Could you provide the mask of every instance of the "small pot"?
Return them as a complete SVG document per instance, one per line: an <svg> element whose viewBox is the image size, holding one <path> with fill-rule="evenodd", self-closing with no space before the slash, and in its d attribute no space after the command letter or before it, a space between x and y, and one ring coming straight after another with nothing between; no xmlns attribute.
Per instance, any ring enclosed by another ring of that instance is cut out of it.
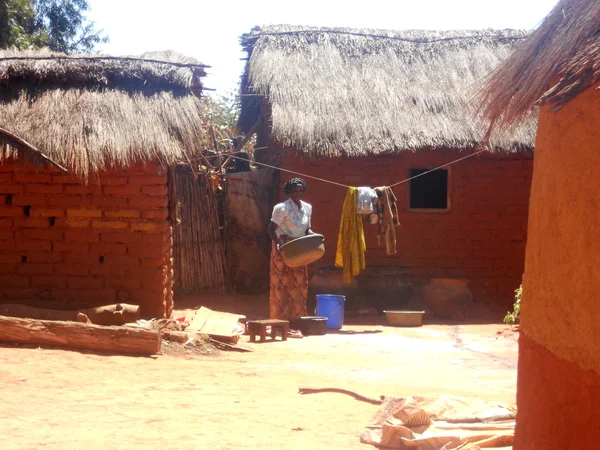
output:
<svg viewBox="0 0 600 450"><path fill-rule="evenodd" d="M290 320L290 328L300 330L302 334L306 336L313 335L325 335L327 332L327 317L313 316L306 316Z"/></svg>

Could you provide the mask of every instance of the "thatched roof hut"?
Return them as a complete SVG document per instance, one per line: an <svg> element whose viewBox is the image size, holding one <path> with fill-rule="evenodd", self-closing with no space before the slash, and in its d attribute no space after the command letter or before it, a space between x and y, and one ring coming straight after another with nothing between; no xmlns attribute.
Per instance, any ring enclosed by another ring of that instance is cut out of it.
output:
<svg viewBox="0 0 600 450"><path fill-rule="evenodd" d="M489 120L492 130L510 129L538 105L540 119L536 139L536 155L528 206L527 236L520 316L519 356L517 400L519 410L513 448L542 448L548 450L562 450L570 447L597 448L600 440L600 427L590 427L587 420L574 421L567 427L561 426L555 412L560 410L562 416L600 417L600 337L598 299L600 284L597 267L600 257L598 226L600 222L600 179L597 172L600 162L598 143L600 115L600 0L561 0L522 46L498 69L480 95L481 110ZM573 436L577 436L577 444L573 445Z"/></svg>
<svg viewBox="0 0 600 450"><path fill-rule="evenodd" d="M337 28L317 28L281 25L255 28L240 39L249 56L242 82L242 106L240 127L247 132L259 116L261 102L269 104L268 117L272 139L283 145L298 148L319 156L359 155L428 148L470 148L482 142L486 129L482 121L476 118L472 100L481 80L489 74L519 46L528 33L516 30L412 31L393 31ZM533 117L510 132L499 133L491 137L490 145L508 151L532 149L536 123Z"/></svg>
<svg viewBox="0 0 600 450"><path fill-rule="evenodd" d="M79 55L71 57L43 52L18 52L2 51L0 55L0 127L20 137L52 159L77 174L86 177L90 172L104 169L108 164L125 166L136 160L157 159L167 164L186 159L188 155L199 152L203 147L205 110L199 98L202 88L201 78L205 76L204 66L197 61L172 52L147 53L138 58L110 57L95 55ZM10 142L0 156L0 160L14 153L15 147Z"/></svg>
<svg viewBox="0 0 600 450"><path fill-rule="evenodd" d="M556 110L586 88L600 82L600 2L589 0L561 0L550 13L543 22L507 61L494 73L480 97L481 110L495 128L502 129L519 122L529 114L534 105L549 104Z"/></svg>

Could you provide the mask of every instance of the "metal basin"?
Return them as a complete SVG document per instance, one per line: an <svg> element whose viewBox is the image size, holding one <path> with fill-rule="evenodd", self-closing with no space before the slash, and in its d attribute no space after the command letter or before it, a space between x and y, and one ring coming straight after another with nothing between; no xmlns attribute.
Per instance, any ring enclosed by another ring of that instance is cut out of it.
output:
<svg viewBox="0 0 600 450"><path fill-rule="evenodd" d="M307 336L314 335L325 335L327 332L327 317L315 316L304 316L294 319L290 319L290 327L293 329L297 329L301 331L303 335Z"/></svg>
<svg viewBox="0 0 600 450"><path fill-rule="evenodd" d="M316 261L322 257L325 251L323 242L324 240L324 236L320 234L312 234L295 239L281 246L280 251L285 264L290 267L300 267Z"/></svg>
<svg viewBox="0 0 600 450"><path fill-rule="evenodd" d="M411 327L415 327L422 326L422 318L426 311L384 311L388 324L392 326Z"/></svg>

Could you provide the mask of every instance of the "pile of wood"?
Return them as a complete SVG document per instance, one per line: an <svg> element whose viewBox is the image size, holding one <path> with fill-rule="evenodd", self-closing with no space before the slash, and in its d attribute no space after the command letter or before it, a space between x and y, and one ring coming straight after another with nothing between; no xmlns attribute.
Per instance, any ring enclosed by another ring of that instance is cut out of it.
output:
<svg viewBox="0 0 600 450"><path fill-rule="evenodd" d="M109 305L93 308L72 311L37 308L19 304L8 304L0 305L0 315L34 319L66 321L74 321L88 323L92 323L98 325L120 325L138 320L140 316L139 306L120 303L119 304Z"/></svg>
<svg viewBox="0 0 600 450"><path fill-rule="evenodd" d="M145 355L157 354L161 347L161 331L118 326L139 319L139 306L135 305L117 304L77 311L62 311L34 308L23 305L0 305L0 341L21 344L52 345L103 352Z"/></svg>
<svg viewBox="0 0 600 450"><path fill-rule="evenodd" d="M206 342L222 350L251 351L236 345L240 334L238 321L246 316L216 311L201 307L194 315L189 322L171 319L139 320L139 306L124 304L107 305L102 307L73 311L43 309L17 304L0 305L0 342L6 342L31 345L49 345L117 354L154 355L161 351L162 339L181 344L185 347L198 342Z"/></svg>

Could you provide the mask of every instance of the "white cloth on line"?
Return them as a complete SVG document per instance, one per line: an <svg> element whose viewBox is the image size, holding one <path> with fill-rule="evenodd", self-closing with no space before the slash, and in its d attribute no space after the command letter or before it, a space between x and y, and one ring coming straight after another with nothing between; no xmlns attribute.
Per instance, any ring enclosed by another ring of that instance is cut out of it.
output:
<svg viewBox="0 0 600 450"><path fill-rule="evenodd" d="M373 213L373 198L377 199L377 193L373 188L367 187L358 187L357 212L357 214L369 214Z"/></svg>

